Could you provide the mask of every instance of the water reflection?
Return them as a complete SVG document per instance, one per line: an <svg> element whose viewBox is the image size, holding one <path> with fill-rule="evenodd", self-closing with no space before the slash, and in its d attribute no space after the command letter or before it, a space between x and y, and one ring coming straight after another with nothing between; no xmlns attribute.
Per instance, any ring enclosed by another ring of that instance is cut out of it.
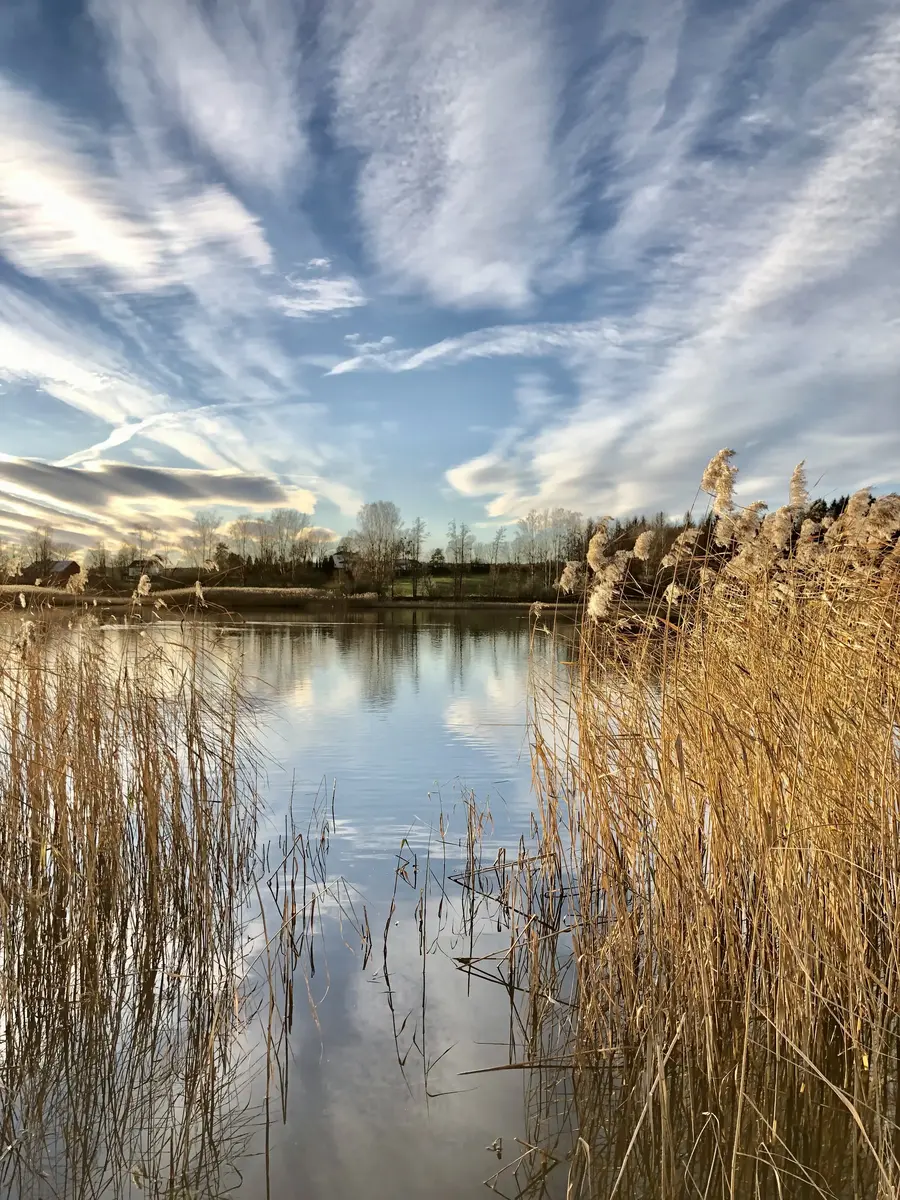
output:
<svg viewBox="0 0 900 1200"><path fill-rule="evenodd" d="M262 740L270 760L267 795L277 811L292 794L297 802L309 802L325 780L336 780L339 796L336 847L343 869L353 859L383 860L381 869L363 871L366 881L384 893L391 881L383 866L406 836L421 850L433 839L441 806L451 812L466 787L492 798L498 842L528 821L531 806L526 717L530 633L526 614L481 612L471 614L405 611L395 613L361 612L338 618L305 615L285 621L271 616L252 618L228 635L239 649L246 675L270 706Z"/></svg>
<svg viewBox="0 0 900 1200"><path fill-rule="evenodd" d="M245 625L207 625L203 652L242 672L254 697L264 769L257 780L267 805L254 832L259 868L244 905L198 911L189 894L173 893L160 925L156 870L142 854L123 853L106 939L81 938L82 926L60 924L48 895L4 889L8 921L4 954L7 994L2 1040L5 1093L0 1171L6 1193L29 1200L53 1196L261 1197L302 1192L304 1197L478 1194L497 1157L485 1148L521 1130L522 1081L511 1074L469 1078L461 1073L504 1058L509 1040L509 1010L488 990L472 990L451 959L466 944L446 872L467 854L464 792L490 802L495 819L485 836L493 847L517 839L531 807L524 710L530 633L519 614L405 613L248 620ZM137 643L138 630L105 631L105 660L119 672L136 646L176 645L184 631L161 621ZM189 846L176 842L168 847L164 879L193 878ZM212 894L229 879L226 851L209 862ZM435 903L422 908L424 879L442 880ZM15 940L29 927L18 969L11 971ZM390 977L377 947L386 931L390 939ZM397 856L402 844L409 868L398 884ZM433 995L423 1008L424 962ZM294 833L311 822L311 837L298 841Z"/></svg>

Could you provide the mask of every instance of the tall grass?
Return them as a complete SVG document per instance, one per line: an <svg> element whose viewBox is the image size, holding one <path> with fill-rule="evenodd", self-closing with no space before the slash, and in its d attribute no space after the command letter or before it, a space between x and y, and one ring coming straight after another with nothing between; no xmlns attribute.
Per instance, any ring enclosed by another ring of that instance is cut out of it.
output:
<svg viewBox="0 0 900 1200"><path fill-rule="evenodd" d="M736 510L731 497L730 452L710 464L718 523L683 540L665 566L676 573L649 617L631 615L614 594L624 566L594 546L594 592L577 639L570 695L541 683L535 698L534 744L541 817L540 850L518 882L510 957L516 979L528 981L527 1050L535 1065L568 1053L572 1074L538 1080L537 1113L566 1093L572 1139L568 1154L572 1194L687 1196L894 1196L900 1193L900 641L900 500L854 497L846 514L829 527L803 519L802 474L792 482L792 505L763 520L758 509ZM540 1195L543 1168L533 1155L526 1189Z"/></svg>
<svg viewBox="0 0 900 1200"><path fill-rule="evenodd" d="M4 638L0 652L0 969L0 1179L5 1193L23 1197L119 1195L182 1196L219 1195L237 1181L236 1158L248 1132L234 1082L241 1058L235 1051L242 974L241 912L254 865L256 805L241 730L239 688L222 664L188 643L175 653L136 636L117 645L91 631L41 630L26 622Z"/></svg>

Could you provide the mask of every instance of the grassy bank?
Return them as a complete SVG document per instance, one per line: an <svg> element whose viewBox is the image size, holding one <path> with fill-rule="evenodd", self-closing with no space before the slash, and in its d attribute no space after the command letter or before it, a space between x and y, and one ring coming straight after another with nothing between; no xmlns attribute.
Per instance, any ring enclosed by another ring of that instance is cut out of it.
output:
<svg viewBox="0 0 900 1200"><path fill-rule="evenodd" d="M656 614L636 622L618 607L614 584L622 566L595 544L590 562L588 612L581 634L569 693L540 681L534 699L535 767L541 791L540 852L517 870L504 900L512 929L508 971L529 996L523 1011L528 1062L568 1060L566 1074L537 1072L536 1112L566 1096L577 1141L567 1150L573 1195L896 1197L900 1176L900 499L855 496L845 515L826 527L803 519L802 494L764 523L731 503L727 456L711 479L719 521L712 549L698 560L688 538L676 550L679 587L659 596Z"/></svg>
<svg viewBox="0 0 900 1200"><path fill-rule="evenodd" d="M97 608L114 611L131 610L144 612L167 609L179 611L201 608L231 612L263 609L302 610L325 606L352 608L402 609L407 608L446 609L512 610L526 612L533 606L529 601L467 597L457 600L443 596L411 598L399 596L392 598L368 594L344 595L333 589L237 587L211 587L202 589L202 600L193 588L153 589L145 596L75 593L64 590L30 586L0 585L0 604L17 611L24 611L21 600L25 600L24 608L53 607ZM567 597L561 597L560 608L573 608Z"/></svg>

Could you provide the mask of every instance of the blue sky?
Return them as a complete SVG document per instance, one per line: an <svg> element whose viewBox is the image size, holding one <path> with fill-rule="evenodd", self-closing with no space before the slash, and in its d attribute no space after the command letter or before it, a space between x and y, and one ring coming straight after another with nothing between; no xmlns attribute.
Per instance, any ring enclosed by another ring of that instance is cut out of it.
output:
<svg viewBox="0 0 900 1200"><path fill-rule="evenodd" d="M533 507L563 505L596 514L688 507L705 461L724 444L739 450L741 497L781 502L793 463L805 456L816 494L896 486L900 472L900 11L880 0L722 3L667 0L366 0L5 0L0 11L0 538L49 520L64 539L82 545L147 522L180 533L198 509L214 505L225 515L286 504L313 512L315 522L343 532L363 499L390 498L440 536L450 518L469 520L484 536Z"/></svg>

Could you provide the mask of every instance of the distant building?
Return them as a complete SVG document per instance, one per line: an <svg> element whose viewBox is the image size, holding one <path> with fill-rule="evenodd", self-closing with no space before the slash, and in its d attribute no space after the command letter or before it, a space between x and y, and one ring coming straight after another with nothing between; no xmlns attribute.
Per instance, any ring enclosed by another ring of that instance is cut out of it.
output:
<svg viewBox="0 0 900 1200"><path fill-rule="evenodd" d="M16 579L16 582L27 585L35 585L38 581L46 577L48 573L48 567L46 563L33 563L26 567L23 567Z"/></svg>
<svg viewBox="0 0 900 1200"><path fill-rule="evenodd" d="M153 578L159 575L165 565L162 556L154 554L147 557L133 560L129 563L126 569L126 575L128 579L138 580L144 575Z"/></svg>
<svg viewBox="0 0 900 1200"><path fill-rule="evenodd" d="M48 587L65 587L70 577L80 572L80 564L73 560L60 560L52 562L35 562L24 568L17 577L17 582L28 585L40 585Z"/></svg>
<svg viewBox="0 0 900 1200"><path fill-rule="evenodd" d="M44 586L60 588L65 588L68 581L72 576L80 573L81 567L79 563L73 560L59 560L51 564L45 578L41 580Z"/></svg>

